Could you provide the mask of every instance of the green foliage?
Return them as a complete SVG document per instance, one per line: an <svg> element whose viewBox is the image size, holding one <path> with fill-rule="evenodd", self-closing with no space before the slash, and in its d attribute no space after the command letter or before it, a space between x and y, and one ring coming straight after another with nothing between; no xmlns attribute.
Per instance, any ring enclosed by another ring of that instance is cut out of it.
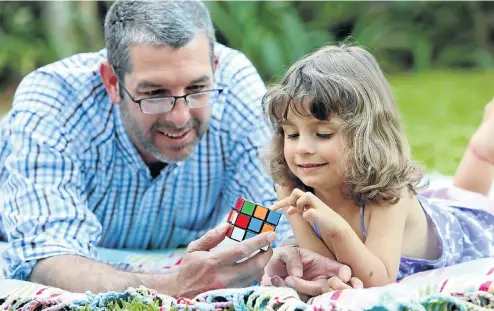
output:
<svg viewBox="0 0 494 311"><path fill-rule="evenodd" d="M107 306L107 310L110 311L157 311L159 310L159 306L157 302L154 302L149 304L145 304L141 301L137 299L130 299L127 301L121 301L120 304L116 302L112 302ZM178 310L177 309L173 307L169 310L174 311Z"/></svg>
<svg viewBox="0 0 494 311"><path fill-rule="evenodd" d="M68 56L77 52L88 51L103 48L102 21L98 12L97 2L88 1L78 2L62 1L30 2L12 1L10 2L0 2L0 84L6 84L15 83L26 74L37 68L62 57Z"/></svg>
<svg viewBox="0 0 494 311"><path fill-rule="evenodd" d="M0 2L0 40L1 44L0 53L0 81L3 76L9 75L22 76L34 69L42 63L46 63L50 60L51 52L47 43L45 42L42 29L40 29L38 22L35 22L40 8L38 3L34 3L29 6L26 6L19 2Z"/></svg>
<svg viewBox="0 0 494 311"><path fill-rule="evenodd" d="M216 27L221 35L225 37L229 45L244 52L259 69L264 79L268 80L274 76L281 75L292 62L317 47L332 40L331 36L328 32L309 28L300 18L296 9L291 2L235 1L223 2L206 2Z"/></svg>
<svg viewBox="0 0 494 311"><path fill-rule="evenodd" d="M415 158L424 163L429 171L437 171L447 174L453 174L469 138L481 120L483 107L493 95L494 67L494 2L480 1L447 2L433 1L325 1L294 1L290 2L270 1L206 1L217 30L219 40L245 53L252 61L266 81L277 80L290 64L307 53L326 43L347 40L363 45L375 55L385 71L392 74L391 79ZM37 2L0 2L0 89L3 84L17 84L20 78L37 67L76 52L92 51L103 47L102 34L103 19L110 2L96 2L92 1L72 2L57 1ZM452 68L478 70L474 72L444 70Z"/></svg>
<svg viewBox="0 0 494 311"><path fill-rule="evenodd" d="M107 304L105 308L106 311L160 311L160 307L159 300L155 299L152 303L145 303L138 299L134 297L129 297L129 299L123 300L113 301ZM170 308L166 307L162 309L168 311L178 311L179 309L177 307L172 305ZM94 311L87 303L80 311ZM233 307L231 307L222 309L225 311L234 311ZM186 311L190 309L186 305L185 308L180 308L180 310ZM100 307L98 310L102 310Z"/></svg>
<svg viewBox="0 0 494 311"><path fill-rule="evenodd" d="M104 308L108 311L158 311L160 310L158 302L153 302L149 304L144 303L140 300L136 298L132 297L126 300L112 301ZM92 311L93 309L87 303L84 308L80 311ZM178 309L172 306L168 311L178 311ZM100 309L102 308L97 308Z"/></svg>
<svg viewBox="0 0 494 311"><path fill-rule="evenodd" d="M428 70L435 67L442 68L461 67L494 68L494 39L488 35L494 32L494 4L490 3L472 1L464 2L395 1L391 2L365 2L324 2L317 5L311 2L305 2L301 4L301 10L307 18L314 20L313 27L338 31L344 24L348 29L347 34L355 41L370 49L377 58L381 60L385 69L399 71L411 69L418 71Z"/></svg>
<svg viewBox="0 0 494 311"><path fill-rule="evenodd" d="M357 43L369 49L379 59L385 71L424 71L436 68L494 68L494 36L494 3L470 1L464 2L395 1L391 2L357 1L338 1L316 2L311 1L291 2L223 2L207 2L216 25L225 42L247 54L266 79L280 75L288 65L305 54L326 43L344 40Z"/></svg>
<svg viewBox="0 0 494 311"><path fill-rule="evenodd" d="M279 77L291 63L323 44L340 41L347 38L366 47L374 53L386 71L398 72L411 70L420 72L436 68L494 68L494 2L476 1L450 2L418 1L322 1L206 1L221 41L244 52L259 70L265 80ZM35 2L14 1L0 3L0 83L8 78L14 82L32 70L51 61L78 52L95 50L103 47L102 21L111 2L101 1L57 1Z"/></svg>

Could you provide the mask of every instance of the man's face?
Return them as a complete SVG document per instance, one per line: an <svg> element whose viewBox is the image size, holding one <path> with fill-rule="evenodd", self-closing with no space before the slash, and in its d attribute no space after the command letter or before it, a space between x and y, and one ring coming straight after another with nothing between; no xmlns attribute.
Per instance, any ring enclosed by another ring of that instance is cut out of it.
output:
<svg viewBox="0 0 494 311"><path fill-rule="evenodd" d="M216 64L212 66L210 56L210 46L206 35L200 33L183 48L175 49L165 46L134 45L130 47L130 53L132 69L125 77L125 87L134 98L138 99L161 96L178 96L211 89L214 87L213 74ZM120 103L121 117L130 138L147 164L158 161L165 162L175 162L184 160L189 157L208 128L211 111L210 107L195 109L190 110L183 98L177 100L171 111L163 114L157 114L151 115L142 113L138 104L134 103L125 92L120 91L123 97Z"/></svg>

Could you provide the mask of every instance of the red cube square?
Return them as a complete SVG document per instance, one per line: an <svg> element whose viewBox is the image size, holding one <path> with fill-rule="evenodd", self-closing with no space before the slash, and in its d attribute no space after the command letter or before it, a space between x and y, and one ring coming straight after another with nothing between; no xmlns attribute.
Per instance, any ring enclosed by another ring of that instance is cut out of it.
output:
<svg viewBox="0 0 494 311"><path fill-rule="evenodd" d="M240 211L244 202L244 200L243 199L239 197L237 200L235 207L236 210Z"/></svg>
<svg viewBox="0 0 494 311"><path fill-rule="evenodd" d="M245 229L247 228L250 219L251 218L247 216L242 214L239 214L237 217L235 224L235 226Z"/></svg>
<svg viewBox="0 0 494 311"><path fill-rule="evenodd" d="M231 237L232 232L234 227L233 225L230 225L227 233L227 237Z"/></svg>

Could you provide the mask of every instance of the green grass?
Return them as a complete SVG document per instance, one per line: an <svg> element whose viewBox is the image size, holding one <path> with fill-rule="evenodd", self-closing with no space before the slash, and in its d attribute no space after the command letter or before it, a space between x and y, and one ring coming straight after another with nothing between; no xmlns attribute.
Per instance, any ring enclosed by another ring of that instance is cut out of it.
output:
<svg viewBox="0 0 494 311"><path fill-rule="evenodd" d="M414 159L422 163L428 172L435 172L449 175L453 175L471 136L482 120L484 107L494 96L494 70L485 72L476 71L441 71L388 76L401 114Z"/></svg>

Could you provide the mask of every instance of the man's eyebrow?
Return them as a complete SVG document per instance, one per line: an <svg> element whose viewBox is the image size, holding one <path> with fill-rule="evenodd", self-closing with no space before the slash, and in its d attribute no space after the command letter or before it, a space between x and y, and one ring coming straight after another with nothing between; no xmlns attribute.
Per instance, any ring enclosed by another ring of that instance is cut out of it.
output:
<svg viewBox="0 0 494 311"><path fill-rule="evenodd" d="M151 88L155 88L166 89L166 86L149 81L145 80L140 82L139 82L136 87L137 90L139 90ZM203 82L206 82L210 80L210 77L207 75L203 75L191 81L189 84L190 85Z"/></svg>
<svg viewBox="0 0 494 311"><path fill-rule="evenodd" d="M284 126L289 126L293 125L289 120L285 119L281 121L281 125Z"/></svg>
<svg viewBox="0 0 494 311"><path fill-rule="evenodd" d="M138 83L136 89L138 90L150 88L167 88L162 85L158 84L157 84L153 82L144 80Z"/></svg>
<svg viewBox="0 0 494 311"><path fill-rule="evenodd" d="M210 77L207 75L203 75L191 81L189 84L190 85L203 82L206 82L210 80Z"/></svg>

